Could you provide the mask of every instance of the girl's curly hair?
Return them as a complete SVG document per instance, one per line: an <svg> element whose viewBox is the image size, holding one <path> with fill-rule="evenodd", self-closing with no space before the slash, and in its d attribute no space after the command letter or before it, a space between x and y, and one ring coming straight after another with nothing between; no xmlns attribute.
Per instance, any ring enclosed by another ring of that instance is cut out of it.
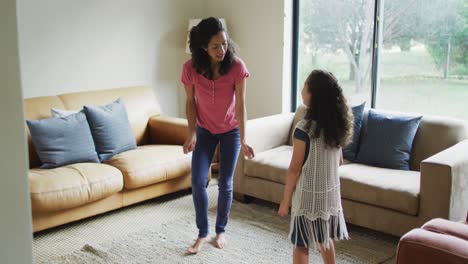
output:
<svg viewBox="0 0 468 264"><path fill-rule="evenodd" d="M234 61L235 52L232 41L229 37L227 32L220 20L218 18L210 17L205 19L204 19L196 26L191 29L189 36L189 45L192 56L192 64L197 73L201 74L208 79L212 79L213 75L211 68L211 63L210 58L206 50L212 37L222 31L225 32L228 40L228 47L224 58L221 63L219 71L221 75L226 74L230 69Z"/></svg>
<svg viewBox="0 0 468 264"><path fill-rule="evenodd" d="M308 92L311 93L311 101L304 117L307 121L307 127L314 138L318 138L323 131L325 143L328 147L343 147L350 143L352 135L353 117L343 93L342 89L336 78L332 73L322 70L313 70L308 77L306 81ZM311 121L317 122L315 128L311 132Z"/></svg>

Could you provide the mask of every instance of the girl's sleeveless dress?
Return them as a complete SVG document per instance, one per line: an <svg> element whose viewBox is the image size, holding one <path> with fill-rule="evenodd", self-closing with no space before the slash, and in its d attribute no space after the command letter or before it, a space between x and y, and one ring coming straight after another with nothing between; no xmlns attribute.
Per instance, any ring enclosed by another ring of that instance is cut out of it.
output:
<svg viewBox="0 0 468 264"><path fill-rule="evenodd" d="M310 129L306 129L307 121L302 119L296 126L294 137L308 142L308 150L292 199L290 237L291 241L295 246L304 247L317 247L317 244L324 244L328 249L330 239L341 240L348 239L348 234L341 204L340 185L338 171L341 152L341 148L330 148L325 145L323 134L317 138L312 138L310 131L314 131L315 122L311 120Z"/></svg>

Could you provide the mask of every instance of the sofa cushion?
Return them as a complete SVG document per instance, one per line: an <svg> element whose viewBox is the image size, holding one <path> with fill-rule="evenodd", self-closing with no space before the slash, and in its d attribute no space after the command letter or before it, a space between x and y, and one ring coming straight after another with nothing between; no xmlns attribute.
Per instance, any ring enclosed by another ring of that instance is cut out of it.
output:
<svg viewBox="0 0 468 264"><path fill-rule="evenodd" d="M353 119L353 131L352 142L344 148L343 149L343 157L348 160L353 161L355 160L358 152L359 142L363 120L364 114L365 101L364 103L352 107Z"/></svg>
<svg viewBox="0 0 468 264"><path fill-rule="evenodd" d="M118 192L123 189L123 178L121 172L115 168L109 165L94 163L78 163L53 169L44 170L42 169L31 169L28 176L30 189L32 210L38 212L46 212L57 211L72 208L99 200Z"/></svg>
<svg viewBox="0 0 468 264"><path fill-rule="evenodd" d="M247 176L256 177L275 182L285 184L286 175L291 160L293 147L288 145L284 145L256 154L255 158L250 160L246 159L245 161L244 172Z"/></svg>
<svg viewBox="0 0 468 264"><path fill-rule="evenodd" d="M84 106L84 110L86 114L100 160L103 161L110 159L112 156L122 152L136 148L136 142L132 133L132 129L129 122L125 106L121 98L110 104L102 106Z"/></svg>
<svg viewBox="0 0 468 264"><path fill-rule="evenodd" d="M341 194L342 198L394 210L411 215L417 215L419 208L420 176L420 172L388 169L375 167L359 164L349 164L340 166L339 171L341 186Z"/></svg>
<svg viewBox="0 0 468 264"><path fill-rule="evenodd" d="M176 145L147 145L143 146L140 146L133 150L127 151L119 154L105 162L121 170L124 177L124 187L127 189L133 189L179 177L189 174L191 170L191 154L187 155L183 153L182 146Z"/></svg>
<svg viewBox="0 0 468 264"><path fill-rule="evenodd" d="M414 138L421 120L421 116L416 117L405 115L390 114L373 110L369 110L368 115L367 124L364 128L362 141L356 158L356 162L369 165L392 169L410 170L409 162Z"/></svg>
<svg viewBox="0 0 468 264"><path fill-rule="evenodd" d="M68 110L56 108L51 108L50 111L51 116L54 117L64 117L68 116L72 114L78 113L78 112L82 110Z"/></svg>
<svg viewBox="0 0 468 264"><path fill-rule="evenodd" d="M52 118L36 120L26 120L27 124L37 153L42 163L41 168L53 168L73 163L88 162L99 162L92 136L85 114L81 111L64 117L56 118Z"/></svg>
<svg viewBox="0 0 468 264"><path fill-rule="evenodd" d="M57 96L44 96L42 97L27 98L23 100L24 114L26 120L36 120L41 119L50 118L50 108L63 108L65 107L61 99ZM40 166L41 164L40 160L35 150L30 134L28 136L28 141L29 163L30 168L35 168ZM28 133L29 134L29 130L27 129Z"/></svg>

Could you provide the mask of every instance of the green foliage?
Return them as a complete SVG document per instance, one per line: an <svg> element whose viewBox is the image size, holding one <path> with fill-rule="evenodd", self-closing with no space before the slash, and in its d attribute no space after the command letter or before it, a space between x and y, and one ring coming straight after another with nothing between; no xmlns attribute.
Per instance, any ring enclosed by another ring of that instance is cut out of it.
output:
<svg viewBox="0 0 468 264"><path fill-rule="evenodd" d="M360 90L362 86L368 79L368 68L371 51L374 0L301 0L300 4L299 53L300 51L299 79L304 78L311 69L320 67L333 71L348 71L340 76L344 79L355 80L356 92ZM433 60L426 63L436 66L437 70L434 74L439 76L441 70L449 70L446 74L468 76L468 0L385 0L384 5L383 28L382 32L384 49L390 49L397 45L401 51L409 52L417 44L423 44ZM326 59L326 54L333 56L345 56L348 62L337 68ZM448 58L450 62L450 67L445 69L445 63ZM450 54L448 54L448 46L450 40Z"/></svg>
<svg viewBox="0 0 468 264"><path fill-rule="evenodd" d="M452 70L455 75L468 75L468 0L465 0L463 7L459 9L463 17L464 23L462 29L454 34L453 41L454 48L452 51L452 56L454 64Z"/></svg>
<svg viewBox="0 0 468 264"><path fill-rule="evenodd" d="M439 69L443 67L446 60L448 43L447 39L435 39L437 40L427 41L426 44L429 53L432 57L433 61Z"/></svg>
<svg viewBox="0 0 468 264"><path fill-rule="evenodd" d="M446 65L446 60L450 61L449 70L456 69L457 74L468 74L465 70L467 66L468 38L468 32L467 25L468 21L467 0L437 0L426 8L433 8L438 11L427 17L423 23L426 27L422 40L425 44L432 58L434 63L439 69L443 69Z"/></svg>

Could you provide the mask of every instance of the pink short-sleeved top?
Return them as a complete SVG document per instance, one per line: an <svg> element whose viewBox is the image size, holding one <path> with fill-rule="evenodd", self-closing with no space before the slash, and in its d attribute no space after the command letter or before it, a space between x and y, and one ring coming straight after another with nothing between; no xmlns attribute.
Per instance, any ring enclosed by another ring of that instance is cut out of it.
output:
<svg viewBox="0 0 468 264"><path fill-rule="evenodd" d="M235 86L250 75L244 63L240 58L236 58L229 72L221 76L215 80L210 80L200 74L193 68L191 59L184 63L182 71L181 80L184 85L193 88L196 100L197 118L197 125L208 130L214 134L219 134L227 132L237 127L238 123L236 118L235 107Z"/></svg>

